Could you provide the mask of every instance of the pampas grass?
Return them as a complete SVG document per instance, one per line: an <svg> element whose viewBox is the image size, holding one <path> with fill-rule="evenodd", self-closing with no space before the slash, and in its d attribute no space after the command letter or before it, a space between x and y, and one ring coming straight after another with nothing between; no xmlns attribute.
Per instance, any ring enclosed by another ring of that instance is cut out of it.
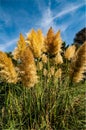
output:
<svg viewBox="0 0 86 130"><path fill-rule="evenodd" d="M34 30L29 33L27 38L25 39L23 35L21 34L18 42L16 50L13 51L13 57L7 57L6 53L0 51L0 74L4 71L7 72L2 74L0 78L0 103L1 101L0 108L0 129L3 130L85 130L85 93L86 81L81 82L83 79L83 74L86 70L86 55L85 57L86 49L86 41L77 51L73 50L75 52L68 51L69 57L64 57L65 51L62 47L63 45L59 30L55 35L52 28L50 28L46 37L43 36L41 30L37 31ZM13 79L8 82L8 78ZM17 82L11 82L15 80ZM29 43L26 43L26 39L27 41ZM6 74L9 73L9 75Z"/></svg>
<svg viewBox="0 0 86 130"><path fill-rule="evenodd" d="M54 59L55 64L58 64L56 65L61 64L63 63L63 59L60 53L57 53L57 54Z"/></svg>
<svg viewBox="0 0 86 130"><path fill-rule="evenodd" d="M21 34L20 33L20 37L19 40L17 44L17 46L12 53L14 59L16 60L20 59L20 58L23 54L23 53L27 46L25 40L24 36Z"/></svg>
<svg viewBox="0 0 86 130"><path fill-rule="evenodd" d="M74 58L71 64L70 76L74 82L80 82L82 79L83 81L84 75L85 77L84 73L86 70L86 42L84 42L84 44L78 49Z"/></svg>
<svg viewBox="0 0 86 130"><path fill-rule="evenodd" d="M9 83L17 83L18 79L18 75L17 74L14 66L12 62L11 58L8 57L5 53L0 51L0 76L1 78Z"/></svg>
<svg viewBox="0 0 86 130"><path fill-rule="evenodd" d="M46 39L45 38L46 48L47 52L48 52L53 55L54 55L61 52L62 42L61 36L60 35L60 31L58 31L55 35L53 30L51 27L48 31Z"/></svg>
<svg viewBox="0 0 86 130"><path fill-rule="evenodd" d="M74 45L70 46L66 49L66 50L64 55L66 59L70 60L74 57L76 49L76 46Z"/></svg>
<svg viewBox="0 0 86 130"><path fill-rule="evenodd" d="M35 64L33 55L29 47L28 47L24 50L23 54L20 59L21 60L21 64L19 66L20 72L24 72L21 74L21 78L20 76L22 82L24 86L29 87L33 87L37 81L36 67Z"/></svg>
<svg viewBox="0 0 86 130"><path fill-rule="evenodd" d="M35 58L40 58L42 53L44 49L44 38L41 30L38 30L37 32L34 30L32 30L27 36L26 44L27 43L29 43L29 45L31 48L33 52Z"/></svg>

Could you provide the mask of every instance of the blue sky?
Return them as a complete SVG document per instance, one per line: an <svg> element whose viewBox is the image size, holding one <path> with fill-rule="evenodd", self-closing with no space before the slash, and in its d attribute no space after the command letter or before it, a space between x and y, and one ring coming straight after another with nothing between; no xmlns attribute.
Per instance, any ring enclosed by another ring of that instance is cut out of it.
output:
<svg viewBox="0 0 86 130"><path fill-rule="evenodd" d="M41 29L42 29L44 35L46 35L47 32L51 25L56 33L60 28L61 32L61 35L64 42L65 40L67 44L69 44L73 43L74 35L75 37L76 32L80 31L82 28L86 27L86 23L85 18L86 14L86 0L0 0L0 50L5 51L12 51L15 47L19 38L19 34L21 33L25 36L32 28L36 30L40 28Z"/></svg>

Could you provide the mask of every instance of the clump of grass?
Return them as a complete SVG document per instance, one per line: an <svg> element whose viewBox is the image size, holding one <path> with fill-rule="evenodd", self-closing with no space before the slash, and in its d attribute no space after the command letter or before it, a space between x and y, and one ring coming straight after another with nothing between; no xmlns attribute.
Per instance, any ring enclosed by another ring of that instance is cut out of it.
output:
<svg viewBox="0 0 86 130"><path fill-rule="evenodd" d="M76 49L76 46L74 45L70 46L66 49L66 50L64 55L66 59L67 58L69 60L70 60L74 57Z"/></svg>
<svg viewBox="0 0 86 130"><path fill-rule="evenodd" d="M86 70L86 42L84 42L84 44L78 49L74 58L73 59L71 66L71 70L70 77L74 77L71 79L75 82L78 82L82 80L83 80L84 76L85 77L84 73Z"/></svg>
<svg viewBox="0 0 86 130"><path fill-rule="evenodd" d="M17 74L14 66L12 62L11 58L7 57L7 55L3 52L0 51L0 76L3 80L4 81L10 83L17 83L18 79L18 75Z"/></svg>
<svg viewBox="0 0 86 130"><path fill-rule="evenodd" d="M81 47L76 53L78 56L78 61L77 59L77 55L74 63L73 60L73 55L71 60L65 58L64 53L65 55L64 50L62 52L62 42L59 30L55 35L54 32L51 27L47 34L47 37L44 38L41 31L37 32L33 30L25 40L21 33L17 48L16 49L13 54L13 59L11 61L14 66L15 69L18 76L18 80L16 84L3 81L3 77L1 75L0 82L0 103L1 101L0 110L0 129L5 130L85 130L85 93L86 81L77 83L70 79L70 68L75 72L75 65L79 64L79 55L85 58L85 62L86 60L82 47L83 49L84 43ZM71 63L74 67L71 68ZM38 82L36 82L37 80L37 76L38 78ZM13 61L14 61L15 58L15 65ZM71 77L74 78L74 75ZM0 68L1 72L2 68ZM83 63L85 63L84 60ZM38 49L37 47L38 44ZM36 46L36 51L35 49ZM69 50L68 53L69 55Z"/></svg>

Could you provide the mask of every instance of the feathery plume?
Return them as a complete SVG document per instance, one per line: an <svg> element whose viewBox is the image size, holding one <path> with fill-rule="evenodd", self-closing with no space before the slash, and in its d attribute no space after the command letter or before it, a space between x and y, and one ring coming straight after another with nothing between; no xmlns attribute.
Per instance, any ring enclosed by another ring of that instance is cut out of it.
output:
<svg viewBox="0 0 86 130"><path fill-rule="evenodd" d="M54 79L54 83L57 84L59 78L60 79L61 79L62 73L62 69L60 68L55 72Z"/></svg>
<svg viewBox="0 0 86 130"><path fill-rule="evenodd" d="M12 53L13 57L13 59L17 60L19 57L19 51L17 47L16 47Z"/></svg>
<svg viewBox="0 0 86 130"><path fill-rule="evenodd" d="M74 55L76 50L76 46L74 45L70 46L66 49L66 50L64 54L65 58L69 60L71 60L72 59Z"/></svg>
<svg viewBox="0 0 86 130"><path fill-rule="evenodd" d="M40 60L40 62L38 62L37 67L38 70L42 70L43 68L43 64Z"/></svg>
<svg viewBox="0 0 86 130"><path fill-rule="evenodd" d="M44 76L47 76L48 72L48 70L44 68L43 73Z"/></svg>
<svg viewBox="0 0 86 130"><path fill-rule="evenodd" d="M63 59L60 53L57 53L57 54L54 59L55 64L58 64L56 65L61 64L63 63Z"/></svg>
<svg viewBox="0 0 86 130"><path fill-rule="evenodd" d="M9 83L16 83L18 79L18 77L16 76L18 76L15 70L15 68L12 62L11 58L7 57L7 55L3 52L0 51L0 74L1 78Z"/></svg>
<svg viewBox="0 0 86 130"><path fill-rule="evenodd" d="M60 30L55 34L54 43L53 41L54 47L54 51L53 49L54 54L60 53L62 50L61 51L62 44L63 42L60 34Z"/></svg>
<svg viewBox="0 0 86 130"><path fill-rule="evenodd" d="M83 81L84 75L83 73L86 71L86 42L84 42L84 43L77 51L75 55L71 64L70 73L70 77L72 80L73 81L77 83L81 81L82 79Z"/></svg>
<svg viewBox="0 0 86 130"><path fill-rule="evenodd" d="M16 59L14 60L20 59L20 58L27 46L25 42L25 40L22 34L20 34L20 38L17 45L17 49L16 47L12 54L14 59Z"/></svg>
<svg viewBox="0 0 86 130"><path fill-rule="evenodd" d="M59 68L55 73L55 78L61 78L62 72L61 68Z"/></svg>
<svg viewBox="0 0 86 130"><path fill-rule="evenodd" d="M37 79L36 68L33 55L32 52L28 46L24 51L22 56L21 57L21 63L19 67L20 69L20 73L22 70L23 73L21 75L21 80L24 85L24 86L28 87L32 87L37 83Z"/></svg>
<svg viewBox="0 0 86 130"><path fill-rule="evenodd" d="M55 69L53 65L50 69L50 73L52 77L53 76L55 72Z"/></svg>
<svg viewBox="0 0 86 130"><path fill-rule="evenodd" d="M42 61L43 63L47 63L48 62L48 58L47 55L43 54L42 55Z"/></svg>
<svg viewBox="0 0 86 130"><path fill-rule="evenodd" d="M46 48L47 52L48 52L53 55L54 55L61 52L62 42L61 36L60 35L60 31L58 31L55 35L52 28L50 28L47 34L47 36L45 40L46 46Z"/></svg>
<svg viewBox="0 0 86 130"><path fill-rule="evenodd" d="M40 58L44 48L44 37L41 30L38 30L37 32L33 30L28 34L28 36L26 42L29 43L29 45L31 48L35 57L36 58ZM27 41L28 41L29 42L27 42Z"/></svg>
<svg viewBox="0 0 86 130"><path fill-rule="evenodd" d="M48 31L47 36L47 40L48 44L52 44L54 37L54 32L51 26L50 29Z"/></svg>

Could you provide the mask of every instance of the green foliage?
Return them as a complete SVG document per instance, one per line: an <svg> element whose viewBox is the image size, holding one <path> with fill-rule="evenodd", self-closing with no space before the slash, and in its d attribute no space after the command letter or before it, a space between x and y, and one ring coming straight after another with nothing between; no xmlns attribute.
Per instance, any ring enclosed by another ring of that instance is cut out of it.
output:
<svg viewBox="0 0 86 130"><path fill-rule="evenodd" d="M38 73L40 77L38 84L36 84L34 88L29 88L31 89L25 88L21 83L15 84L17 85L12 84L0 83L0 103L1 101L0 110L0 129L5 130L85 130L85 92L86 82L76 84L72 83L73 84L69 83L69 80L67 76L67 72L62 82L59 78L54 84L54 76L50 77L48 83L47 80L47 76L43 76L43 69L38 72ZM67 63L66 66L68 65Z"/></svg>

